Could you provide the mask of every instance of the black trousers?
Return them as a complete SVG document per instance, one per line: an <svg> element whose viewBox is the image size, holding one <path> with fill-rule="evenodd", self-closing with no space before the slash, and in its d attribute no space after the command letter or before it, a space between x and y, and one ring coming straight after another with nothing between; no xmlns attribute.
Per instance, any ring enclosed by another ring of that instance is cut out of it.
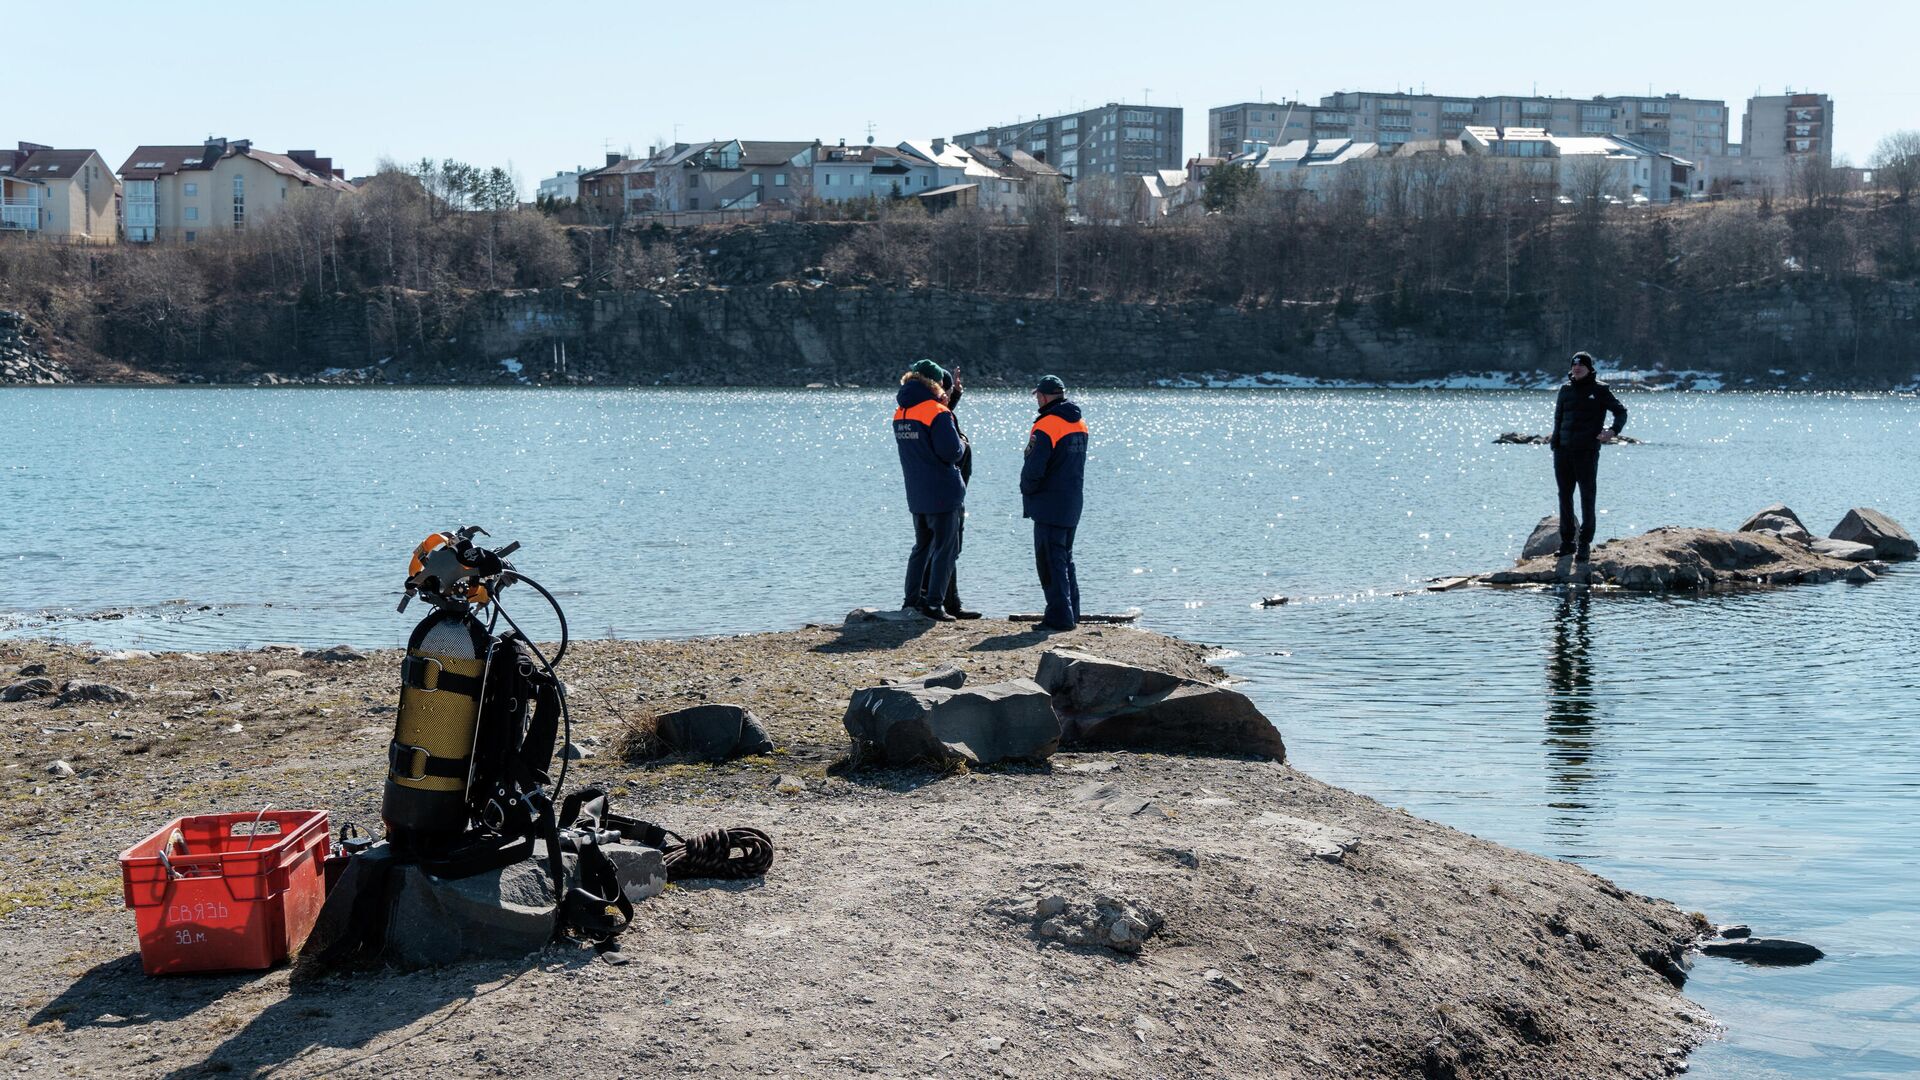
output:
<svg viewBox="0 0 1920 1080"><path fill-rule="evenodd" d="M958 552L960 522L964 511L957 509L948 512L928 514L913 514L915 538L905 575L904 607L916 607L940 604L946 595Z"/></svg>
<svg viewBox="0 0 1920 1080"><path fill-rule="evenodd" d="M954 541L954 553L956 565L948 574L948 583L944 596L944 608L950 613L955 613L963 609L957 588L957 558L964 548L964 533L965 513L963 508L960 515ZM924 574L918 591L909 596L909 600L919 599L924 600L928 596L926 589L927 579ZM939 601L929 601L934 606L943 606ZM909 606L921 606L909 602Z"/></svg>
<svg viewBox="0 0 1920 1080"><path fill-rule="evenodd" d="M1554 471L1558 489L1560 534L1563 545L1573 543L1577 537L1580 544L1591 544L1595 534L1596 481L1599 450L1597 446L1590 449L1562 449L1554 451ZM1574 502L1576 488L1580 497L1579 515L1576 522Z"/></svg>

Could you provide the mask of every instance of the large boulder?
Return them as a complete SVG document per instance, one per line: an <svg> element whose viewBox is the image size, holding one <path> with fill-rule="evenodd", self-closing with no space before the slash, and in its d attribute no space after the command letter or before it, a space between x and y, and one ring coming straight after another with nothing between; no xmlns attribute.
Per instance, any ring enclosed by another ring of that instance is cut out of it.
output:
<svg viewBox="0 0 1920 1080"><path fill-rule="evenodd" d="M1783 504L1774 504L1749 517L1737 531L1770 533L1787 540L1803 544L1811 544L1814 538L1794 511Z"/></svg>
<svg viewBox="0 0 1920 1080"><path fill-rule="evenodd" d="M682 754L708 761L722 761L737 757L772 753L774 746L764 725L750 710L737 704L710 703L663 714L656 719L654 733L665 752Z"/></svg>
<svg viewBox="0 0 1920 1080"><path fill-rule="evenodd" d="M1543 517L1525 542L1521 556L1522 560L1557 554L1561 540L1559 518L1556 514Z"/></svg>
<svg viewBox="0 0 1920 1080"><path fill-rule="evenodd" d="M1031 680L1019 679L1007 682L962 688L906 682L858 690L852 696L842 721L864 761L897 766L920 764L946 765L961 762L973 767L1013 760L1044 760L1058 749L1061 731L1049 695Z"/></svg>
<svg viewBox="0 0 1920 1080"><path fill-rule="evenodd" d="M1282 735L1245 695L1227 688L1070 650L1050 650L1042 656L1035 682L1052 695L1054 707L1061 717L1065 742L1078 746L1163 752L1196 752L1286 760Z"/></svg>
<svg viewBox="0 0 1920 1080"><path fill-rule="evenodd" d="M1910 560L1920 556L1920 547L1903 527L1879 511L1868 508L1853 508L1828 535L1833 539L1871 545L1882 559Z"/></svg>

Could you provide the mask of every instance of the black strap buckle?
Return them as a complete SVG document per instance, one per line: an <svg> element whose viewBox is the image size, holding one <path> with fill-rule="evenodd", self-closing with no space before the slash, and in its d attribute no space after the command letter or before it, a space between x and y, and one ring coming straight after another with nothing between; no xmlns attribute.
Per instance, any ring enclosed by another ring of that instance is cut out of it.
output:
<svg viewBox="0 0 1920 1080"><path fill-rule="evenodd" d="M441 678L444 674L444 667L436 658L410 655L403 660L402 669L402 685L428 693L438 692ZM426 669L429 664L434 668L433 685L428 685L426 677Z"/></svg>
<svg viewBox="0 0 1920 1080"><path fill-rule="evenodd" d="M428 763L431 756L428 750L419 746L402 744L395 740L389 744L389 770L394 779L408 781L420 781L428 776ZM401 762L409 757L413 759L404 771Z"/></svg>

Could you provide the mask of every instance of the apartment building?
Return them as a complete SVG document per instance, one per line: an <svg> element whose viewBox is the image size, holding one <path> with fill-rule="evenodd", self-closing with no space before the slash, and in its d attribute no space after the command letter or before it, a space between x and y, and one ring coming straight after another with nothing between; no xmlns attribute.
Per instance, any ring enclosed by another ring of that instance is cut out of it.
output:
<svg viewBox="0 0 1920 1080"><path fill-rule="evenodd" d="M1345 138L1389 147L1438 139L1459 139L1467 126L1537 128L1558 136L1621 136L1655 149L1696 160L1727 152L1728 110L1724 101L1687 98L1674 93L1656 96L1607 96L1584 99L1510 95L1469 97L1409 93L1341 92L1322 97L1317 107L1299 103L1242 103L1209 110L1209 151L1227 157L1252 148L1250 144Z"/></svg>
<svg viewBox="0 0 1920 1080"><path fill-rule="evenodd" d="M1750 97L1742 122L1742 142L1727 146L1723 155L1710 159L1707 170L1713 190L1731 193L1789 193L1795 170L1809 165L1822 169L1831 168L1833 155L1833 105L1831 97L1819 92Z"/></svg>
<svg viewBox="0 0 1920 1080"><path fill-rule="evenodd" d="M1827 94L1803 93L1774 96L1761 96L1748 99L1742 126L1742 156L1748 159L1804 159L1809 157L1822 166L1831 168L1833 155L1832 100Z"/></svg>
<svg viewBox="0 0 1920 1080"><path fill-rule="evenodd" d="M22 141L12 150L0 150L0 231L21 233L73 242L111 244L117 239L116 198L119 190L111 169L95 150L87 149L64 150Z"/></svg>
<svg viewBox="0 0 1920 1080"><path fill-rule="evenodd" d="M1020 150L1072 179L1103 175L1121 178L1154 174L1160 169L1179 168L1183 160L1183 110L1177 107L1108 103L1101 107L1075 113L992 127L954 136L952 141L964 148L979 146Z"/></svg>
<svg viewBox="0 0 1920 1080"><path fill-rule="evenodd" d="M1209 109L1207 154L1231 158L1262 144L1276 146L1312 138L1315 106L1307 103L1286 101L1282 102L1246 102Z"/></svg>
<svg viewBox="0 0 1920 1080"><path fill-rule="evenodd" d="M283 212L293 197L308 191L349 193L355 190L330 160L309 149L277 153L256 149L250 141L216 138L199 145L145 145L138 147L121 167L123 236L130 242L192 242L221 233L240 233Z"/></svg>

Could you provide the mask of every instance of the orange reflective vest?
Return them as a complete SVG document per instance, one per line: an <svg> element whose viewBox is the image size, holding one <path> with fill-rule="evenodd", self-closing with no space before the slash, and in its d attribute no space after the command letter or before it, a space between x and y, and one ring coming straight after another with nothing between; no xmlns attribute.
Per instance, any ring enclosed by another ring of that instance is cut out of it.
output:
<svg viewBox="0 0 1920 1080"><path fill-rule="evenodd" d="M937 400L927 400L909 408L897 408L893 416L893 421L910 420L930 426L938 415L950 410Z"/></svg>
<svg viewBox="0 0 1920 1080"><path fill-rule="evenodd" d="M1088 435L1088 428L1084 420L1068 421L1058 416L1049 414L1040 416L1032 426L1031 432L1044 434L1054 446L1058 446L1064 437L1071 434Z"/></svg>

